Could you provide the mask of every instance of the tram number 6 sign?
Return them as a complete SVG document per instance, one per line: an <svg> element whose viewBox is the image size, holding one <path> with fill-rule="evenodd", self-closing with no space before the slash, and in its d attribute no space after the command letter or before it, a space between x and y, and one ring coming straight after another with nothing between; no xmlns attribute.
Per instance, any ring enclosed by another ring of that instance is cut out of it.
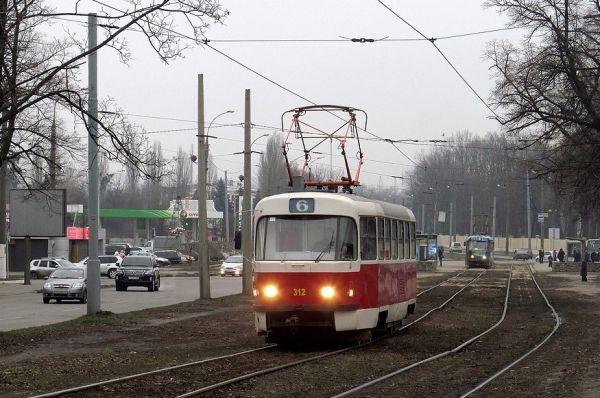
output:
<svg viewBox="0 0 600 398"><path fill-rule="evenodd" d="M289 200L289 213L313 213L315 208L314 199L310 198L297 198Z"/></svg>

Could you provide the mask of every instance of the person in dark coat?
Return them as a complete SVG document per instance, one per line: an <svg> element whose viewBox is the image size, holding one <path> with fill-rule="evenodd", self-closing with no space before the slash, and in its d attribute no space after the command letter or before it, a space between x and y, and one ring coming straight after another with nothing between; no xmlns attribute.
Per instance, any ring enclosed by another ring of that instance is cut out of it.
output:
<svg viewBox="0 0 600 398"><path fill-rule="evenodd" d="M560 262L564 262L565 258L565 253L563 249L561 248L558 253L558 258Z"/></svg>
<svg viewBox="0 0 600 398"><path fill-rule="evenodd" d="M577 249L575 249L573 253L574 260L575 262L579 262L583 260L582 259L581 252Z"/></svg>
<svg viewBox="0 0 600 398"><path fill-rule="evenodd" d="M584 258L582 262L581 263L581 269L580 274L583 282L587 282L587 265L589 258L589 252L586 251L584 254Z"/></svg>
<svg viewBox="0 0 600 398"><path fill-rule="evenodd" d="M538 252L539 262L541 265L544 261L544 251L540 249Z"/></svg>
<svg viewBox="0 0 600 398"><path fill-rule="evenodd" d="M124 252L125 256L128 256L130 254L131 250L130 246L128 245L126 245L125 248Z"/></svg>
<svg viewBox="0 0 600 398"><path fill-rule="evenodd" d="M438 254L439 264L440 268L442 265L444 254L444 249L441 245L438 249Z"/></svg>
<svg viewBox="0 0 600 398"><path fill-rule="evenodd" d="M552 254L551 253L548 257L549 268L552 268L552 266L554 259Z"/></svg>

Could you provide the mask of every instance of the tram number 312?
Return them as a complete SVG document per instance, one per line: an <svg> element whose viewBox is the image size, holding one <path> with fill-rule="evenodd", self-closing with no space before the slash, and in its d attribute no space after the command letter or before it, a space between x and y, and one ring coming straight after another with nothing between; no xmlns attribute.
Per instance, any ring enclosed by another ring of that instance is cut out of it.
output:
<svg viewBox="0 0 600 398"><path fill-rule="evenodd" d="M306 289L302 288L294 288L293 291L293 296L306 296Z"/></svg>

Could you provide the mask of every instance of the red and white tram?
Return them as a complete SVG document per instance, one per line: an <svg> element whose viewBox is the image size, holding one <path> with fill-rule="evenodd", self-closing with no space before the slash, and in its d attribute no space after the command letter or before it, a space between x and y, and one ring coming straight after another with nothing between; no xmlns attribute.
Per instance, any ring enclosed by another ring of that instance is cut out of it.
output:
<svg viewBox="0 0 600 398"><path fill-rule="evenodd" d="M410 210L402 206L364 198L355 195L308 191L270 196L260 201L255 208L255 248L254 271L255 319L257 332L274 341L296 335L309 336L318 331L342 332L362 331L389 326L401 320L414 311L416 299L415 218Z"/></svg>

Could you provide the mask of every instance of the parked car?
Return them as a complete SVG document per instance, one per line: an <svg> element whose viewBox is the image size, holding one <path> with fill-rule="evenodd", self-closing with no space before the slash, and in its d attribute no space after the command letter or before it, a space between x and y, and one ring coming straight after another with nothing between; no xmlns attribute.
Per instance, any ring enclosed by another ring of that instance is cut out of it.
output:
<svg viewBox="0 0 600 398"><path fill-rule="evenodd" d="M179 264L182 262L181 259L181 255L178 251L174 250L160 250L154 252L154 256L165 258L169 260L170 264Z"/></svg>
<svg viewBox="0 0 600 398"><path fill-rule="evenodd" d="M514 252L513 256L513 260L531 260L533 257L532 253L530 251L526 250L518 250Z"/></svg>
<svg viewBox="0 0 600 398"><path fill-rule="evenodd" d="M552 252L548 251L545 251L543 261L546 262L548 261L549 256L551 256L553 255ZM539 262L539 254L538 254L535 259L536 262Z"/></svg>
<svg viewBox="0 0 600 398"><path fill-rule="evenodd" d="M106 275L110 279L114 279L117 272L120 266L122 260L121 257L112 255L101 255L97 257L99 257L100 263L100 271L101 275ZM87 265L88 257L87 257L75 264L76 265L80 264L83 265Z"/></svg>
<svg viewBox="0 0 600 398"><path fill-rule="evenodd" d="M145 254L150 255L151 253L151 252L148 248L136 246L132 246L130 249L130 254Z"/></svg>
<svg viewBox="0 0 600 398"><path fill-rule="evenodd" d="M48 304L51 299L55 299L58 304L63 300L79 300L81 304L87 302L86 267L62 266L59 268L55 269L43 286L42 292L43 296L43 303Z"/></svg>
<svg viewBox="0 0 600 398"><path fill-rule="evenodd" d="M240 255L233 255L226 258L222 264L220 268L220 275L223 276L231 275L232 276L241 276L243 269L243 257Z"/></svg>
<svg viewBox="0 0 600 398"><path fill-rule="evenodd" d="M147 287L148 291L158 291L160 287L160 272L158 264L154 256L147 256L136 255L132 256L128 256L122 261L120 269L116 274L115 285L117 291L125 291L130 286L140 286Z"/></svg>
<svg viewBox="0 0 600 398"><path fill-rule="evenodd" d="M463 249L461 243L459 242L452 242L450 245L449 249L449 253L462 253Z"/></svg>
<svg viewBox="0 0 600 398"><path fill-rule="evenodd" d="M170 261L166 258L157 256L152 253L141 251L143 252L135 252L129 255L132 256L147 256L154 257L154 258L156 262L159 267L167 266L171 265Z"/></svg>
<svg viewBox="0 0 600 398"><path fill-rule="evenodd" d="M115 252L125 251L126 247L132 248L130 247L132 246L127 243L112 243L105 246L105 254L108 255L114 255Z"/></svg>
<svg viewBox="0 0 600 398"><path fill-rule="evenodd" d="M57 268L64 267L72 267L76 266L67 260L60 258L43 258L39 259L35 259L30 262L30 279L38 279L47 277L51 275Z"/></svg>

